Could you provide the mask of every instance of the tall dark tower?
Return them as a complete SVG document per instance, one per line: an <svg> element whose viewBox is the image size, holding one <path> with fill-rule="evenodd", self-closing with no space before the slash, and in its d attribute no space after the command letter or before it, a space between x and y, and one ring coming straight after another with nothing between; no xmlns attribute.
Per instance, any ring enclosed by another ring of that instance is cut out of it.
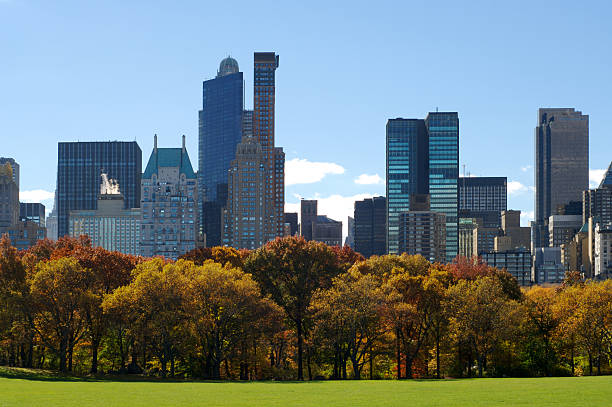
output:
<svg viewBox="0 0 612 407"><path fill-rule="evenodd" d="M68 218L70 210L78 210L97 209L100 174L105 171L109 178L117 180L125 199L125 208L140 208L142 164L142 151L136 142L115 142L58 142L58 162L56 191L58 224L58 237L66 236L69 232Z"/></svg>
<svg viewBox="0 0 612 407"><path fill-rule="evenodd" d="M573 201L581 201L583 191L588 189L589 171L589 117L572 108L541 108L538 112L538 125L535 129L535 220L532 226L532 243L535 248L548 246L547 224L549 216L556 214L559 208Z"/></svg>
<svg viewBox="0 0 612 407"><path fill-rule="evenodd" d="M199 126L198 179L200 195L201 232L206 233L207 247L221 245L222 239L222 218L221 213L226 205L228 184L228 172L231 161L236 157L236 148L242 137L242 117L244 106L244 84L243 73L239 71L238 62L230 56L221 61L216 77L203 82L203 107L199 114Z"/></svg>

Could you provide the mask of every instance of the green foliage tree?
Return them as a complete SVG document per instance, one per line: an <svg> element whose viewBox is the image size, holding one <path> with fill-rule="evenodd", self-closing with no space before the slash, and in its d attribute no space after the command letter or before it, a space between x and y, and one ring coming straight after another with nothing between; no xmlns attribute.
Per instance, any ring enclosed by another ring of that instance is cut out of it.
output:
<svg viewBox="0 0 612 407"><path fill-rule="evenodd" d="M337 258L332 250L325 244L311 241L307 242L303 238L293 237L278 238L253 252L247 259L245 263L245 271L253 275L260 285L265 294L270 296L285 312L287 316L295 326L297 339L297 380L303 380L304 323L308 315L308 309L313 294L317 289L330 287L333 277L339 274L340 270L338 266Z"/></svg>

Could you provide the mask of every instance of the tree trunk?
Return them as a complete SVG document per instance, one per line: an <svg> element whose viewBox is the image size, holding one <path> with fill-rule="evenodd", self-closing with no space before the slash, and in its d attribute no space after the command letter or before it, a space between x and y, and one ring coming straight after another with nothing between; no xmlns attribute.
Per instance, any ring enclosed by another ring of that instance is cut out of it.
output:
<svg viewBox="0 0 612 407"><path fill-rule="evenodd" d="M334 379L338 379L339 377L339 360L340 356L339 347L337 343L334 343L334 361L333 374L332 378Z"/></svg>
<svg viewBox="0 0 612 407"><path fill-rule="evenodd" d="M405 366L406 364L405 370L405 374L406 374L405 378L408 379L412 379L412 370L413 358L406 355L405 360Z"/></svg>
<svg viewBox="0 0 612 407"><path fill-rule="evenodd" d="M483 378L483 357L479 354L477 357L478 367L478 371L479 377Z"/></svg>
<svg viewBox="0 0 612 407"><path fill-rule="evenodd" d="M400 338L400 332L398 327L396 330L396 350L397 370L397 378L398 380L402 378L401 373L401 359Z"/></svg>
<svg viewBox="0 0 612 407"><path fill-rule="evenodd" d="M369 379L372 380L373 380L373 372L374 366L373 368L374 362L374 355L372 350L373 346L371 344L369 353L370 357L369 364Z"/></svg>
<svg viewBox="0 0 612 407"><path fill-rule="evenodd" d="M360 380L360 371L356 357L353 355L351 355L351 360L353 368L354 378L356 380Z"/></svg>
<svg viewBox="0 0 612 407"><path fill-rule="evenodd" d="M90 373L95 374L98 372L98 356L99 340L94 340L91 345L92 347L92 357Z"/></svg>
<svg viewBox="0 0 612 407"><path fill-rule="evenodd" d="M302 382L303 378L303 343L302 320L298 319L296 324L297 336L297 346L298 355L297 366L298 370L297 375L297 380Z"/></svg>
<svg viewBox="0 0 612 407"><path fill-rule="evenodd" d="M67 370L67 364L66 360L67 352L67 339L63 337L60 341L59 356L59 368L60 372L65 373Z"/></svg>
<svg viewBox="0 0 612 407"><path fill-rule="evenodd" d="M572 376L576 375L575 374L575 369L574 352L574 346L572 346L571 351L571 368Z"/></svg>
<svg viewBox="0 0 612 407"><path fill-rule="evenodd" d="M308 376L308 380L311 381L313 380L312 374L311 361L311 349L309 344L307 347L307 366Z"/></svg>
<svg viewBox="0 0 612 407"><path fill-rule="evenodd" d="M436 335L436 378L439 379L441 378L440 371L440 340L439 335L440 334Z"/></svg>

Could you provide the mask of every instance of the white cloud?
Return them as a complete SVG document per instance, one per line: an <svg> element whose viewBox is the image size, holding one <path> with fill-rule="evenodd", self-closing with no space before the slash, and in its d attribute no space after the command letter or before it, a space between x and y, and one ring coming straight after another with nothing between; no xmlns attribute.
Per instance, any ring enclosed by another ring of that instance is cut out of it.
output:
<svg viewBox="0 0 612 407"><path fill-rule="evenodd" d="M306 184L319 182L326 176L330 174L342 174L346 171L343 167L335 163L325 162L312 162L305 159L295 158L286 162L285 167L285 185L287 186L299 184Z"/></svg>
<svg viewBox="0 0 612 407"><path fill-rule="evenodd" d="M518 195L522 194L526 192L533 191L535 187L529 186L527 186L523 184L518 181L509 181L507 185L507 191L509 196L512 195Z"/></svg>
<svg viewBox="0 0 612 407"><path fill-rule="evenodd" d="M522 211L521 214L521 226L529 226L529 222L534 220L534 211Z"/></svg>
<svg viewBox="0 0 612 407"><path fill-rule="evenodd" d="M35 189L37 190L33 190L21 191L19 193L19 197L21 202L30 202L39 203L45 201L54 200L54 192L44 190L40 189Z"/></svg>
<svg viewBox="0 0 612 407"><path fill-rule="evenodd" d="M523 172L527 172L527 171L532 169L533 168L532 165L527 165L522 167L521 166L521 171Z"/></svg>
<svg viewBox="0 0 612 407"><path fill-rule="evenodd" d="M307 199L318 199L318 215L325 215L332 219L343 222L343 239L348 235L348 216L354 217L354 202L379 195L381 194L373 194L365 193L349 196L344 196L337 194L332 195L328 197L322 197L317 194L313 197ZM285 203L285 212L297 212L299 219L300 207L300 202L295 203Z"/></svg>
<svg viewBox="0 0 612 407"><path fill-rule="evenodd" d="M361 174L353 181L357 184L364 185L371 185L384 184L384 180L377 174L370 175L368 174Z"/></svg>
<svg viewBox="0 0 612 407"><path fill-rule="evenodd" d="M598 187L602 180L606 172L606 169L590 169L589 172L589 186L590 188L594 188Z"/></svg>

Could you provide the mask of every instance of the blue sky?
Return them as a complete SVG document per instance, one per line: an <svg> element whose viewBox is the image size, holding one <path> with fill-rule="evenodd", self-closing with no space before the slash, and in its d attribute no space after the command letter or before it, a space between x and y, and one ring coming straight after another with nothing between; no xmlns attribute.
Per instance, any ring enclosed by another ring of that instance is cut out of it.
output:
<svg viewBox="0 0 612 407"><path fill-rule="evenodd" d="M547 1L511 2L469 1L284 2L122 1L64 1L0 0L0 156L14 157L21 165L21 200L48 200L55 186L58 141L137 140L143 151L143 166L151 153L153 133L158 133L160 146L177 146L185 133L192 162L197 165L197 112L201 107L201 81L214 76L220 60L229 54L238 60L247 82L246 105L252 107L253 51L275 51L281 56L277 75L276 142L287 151L287 209L296 209L300 197L320 199L320 211L345 222L355 199L384 193L385 125L388 117L424 118L428 111L458 111L460 119L460 161L472 175L507 176L510 183L509 207L525 211L524 223L533 209L533 136L538 107L574 107L590 116L590 164L595 180L612 160L611 113L612 7L606 2Z"/></svg>

